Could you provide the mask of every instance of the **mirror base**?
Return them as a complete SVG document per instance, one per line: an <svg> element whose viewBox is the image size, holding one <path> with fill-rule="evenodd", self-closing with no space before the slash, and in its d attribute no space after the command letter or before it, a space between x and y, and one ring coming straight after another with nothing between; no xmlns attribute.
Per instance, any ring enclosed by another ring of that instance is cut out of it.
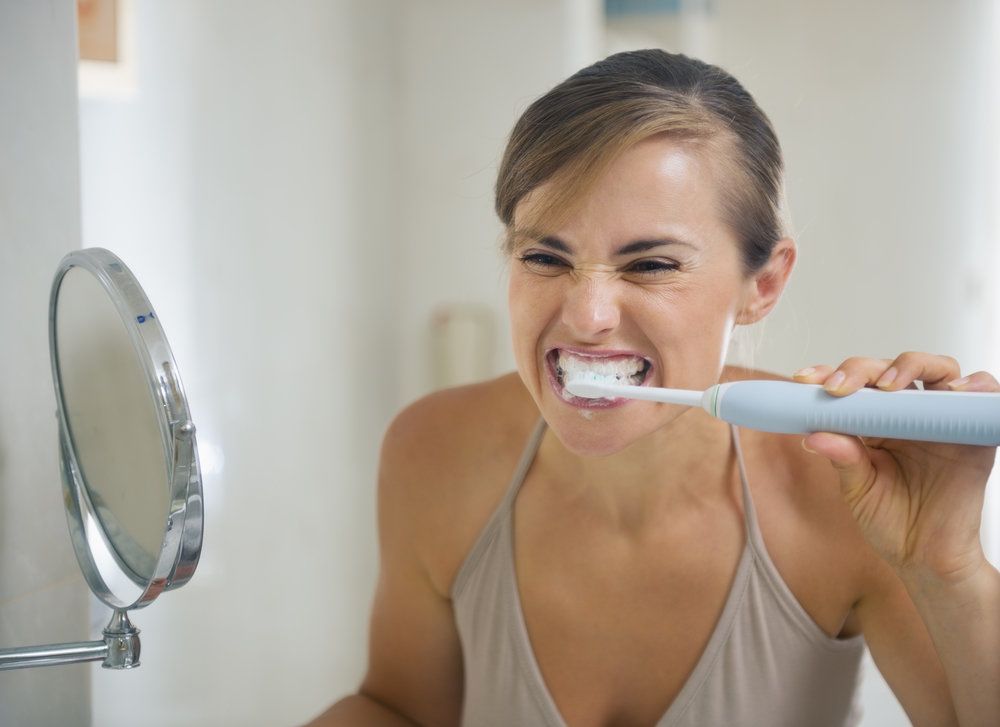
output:
<svg viewBox="0 0 1000 727"><path fill-rule="evenodd" d="M128 617L126 610L115 609L109 623L103 631L108 649L106 657L102 663L102 667L112 669L130 669L139 666L140 647L139 630L133 626Z"/></svg>
<svg viewBox="0 0 1000 727"><path fill-rule="evenodd" d="M132 625L125 610L116 609L104 631L104 641L80 642L0 649L0 670L4 670L75 663L91 661L102 661L103 668L118 669L129 669L139 666L140 645L139 630Z"/></svg>

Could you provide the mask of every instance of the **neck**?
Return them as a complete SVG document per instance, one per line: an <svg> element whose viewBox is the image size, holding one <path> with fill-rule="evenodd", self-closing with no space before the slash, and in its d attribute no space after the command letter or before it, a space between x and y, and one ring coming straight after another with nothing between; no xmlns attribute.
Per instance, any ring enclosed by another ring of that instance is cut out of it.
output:
<svg viewBox="0 0 1000 727"><path fill-rule="evenodd" d="M693 407L685 411L669 424L644 437L620 452L601 457L582 457L567 450L550 431L546 432L538 454L537 463L544 473L542 480L553 485L553 496L559 498L565 507L583 507L607 517L615 526L624 530L639 530L648 522L663 522L665 513L675 514L686 508L698 508L732 499L734 482L729 425Z"/></svg>

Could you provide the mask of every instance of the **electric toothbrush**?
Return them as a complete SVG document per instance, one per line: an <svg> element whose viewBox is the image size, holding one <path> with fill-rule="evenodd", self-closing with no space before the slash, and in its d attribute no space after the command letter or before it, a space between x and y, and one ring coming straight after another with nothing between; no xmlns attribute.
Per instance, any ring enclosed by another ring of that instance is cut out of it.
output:
<svg viewBox="0 0 1000 727"><path fill-rule="evenodd" d="M713 416L739 426L776 433L801 434L824 431L853 435L985 446L1000 446L1000 393L937 391L907 389L891 392L865 388L843 397L834 397L818 385L782 381L750 380L716 384L703 392L642 386L612 384L594 374L576 373L568 377L565 388L572 395L585 398L627 398L700 407Z"/></svg>

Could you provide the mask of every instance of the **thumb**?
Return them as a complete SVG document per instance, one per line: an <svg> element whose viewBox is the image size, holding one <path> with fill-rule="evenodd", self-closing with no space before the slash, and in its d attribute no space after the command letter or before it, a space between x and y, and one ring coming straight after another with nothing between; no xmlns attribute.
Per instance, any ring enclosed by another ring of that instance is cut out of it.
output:
<svg viewBox="0 0 1000 727"><path fill-rule="evenodd" d="M824 432L816 432L802 439L802 446L806 450L827 458L838 472L842 491L845 496L851 499L859 497L875 479L875 470L869 451L860 437Z"/></svg>

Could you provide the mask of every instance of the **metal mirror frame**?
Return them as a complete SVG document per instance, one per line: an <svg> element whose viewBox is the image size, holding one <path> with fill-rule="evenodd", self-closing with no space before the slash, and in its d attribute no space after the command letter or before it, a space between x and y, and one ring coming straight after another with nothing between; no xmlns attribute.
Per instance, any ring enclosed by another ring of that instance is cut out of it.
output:
<svg viewBox="0 0 1000 727"><path fill-rule="evenodd" d="M89 586L98 598L112 608L129 609L145 607L163 591L179 587L189 580L195 569L200 555L203 524L202 492L193 425L175 361L156 314L135 277L116 255L100 247L71 252L64 257L57 270L50 295L49 322L50 355L58 413L63 488L71 537L76 555ZM125 575L139 585L134 573L117 555L111 542L91 543L93 537L104 537L103 528L87 528L87 518L97 514L85 484L73 445L63 398L56 331L56 310L61 282L72 267L80 267L93 274L113 302L125 326L154 396L164 455L168 463L169 513L165 513L166 523L164 538L154 572L134 602L122 603L109 588L94 558L94 547L108 548Z"/></svg>
<svg viewBox="0 0 1000 727"><path fill-rule="evenodd" d="M56 396L60 446L61 479L69 529L76 557L89 587L99 599L114 610L111 620L104 630L105 641L81 642L0 650L0 670L98 660L107 668L131 668L139 665L139 632L130 623L126 611L148 605L163 591L177 588L191 579L200 557L203 535L203 498L194 427L173 355L154 310L134 275L116 255L102 248L90 248L67 253L57 268L50 295L49 316L50 359ZM56 312L60 286L66 273L76 266L86 270L97 279L120 315L153 396L166 461L169 504L163 541L151 579L141 579L120 559L105 532L86 487L73 445L63 399L56 332ZM105 580L93 551L97 549L111 555L121 572L142 590L131 604L117 598Z"/></svg>

